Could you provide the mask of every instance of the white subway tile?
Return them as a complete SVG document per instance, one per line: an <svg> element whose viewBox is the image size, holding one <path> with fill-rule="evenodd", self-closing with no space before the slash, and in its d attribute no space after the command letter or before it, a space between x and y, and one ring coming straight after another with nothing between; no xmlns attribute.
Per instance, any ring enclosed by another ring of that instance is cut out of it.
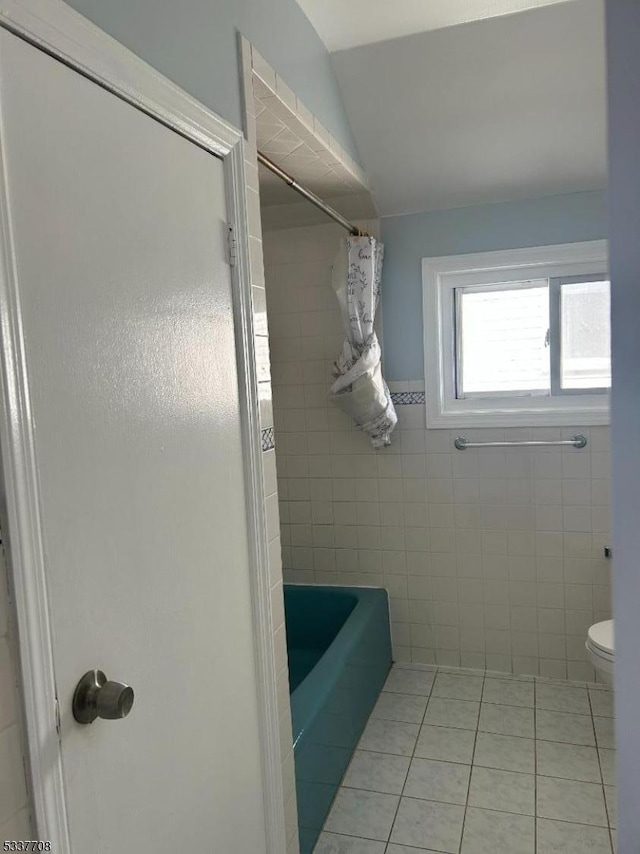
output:
<svg viewBox="0 0 640 854"><path fill-rule="evenodd" d="M269 567L270 581L271 585L275 584L282 578L282 548L280 538L276 538L269 543Z"/></svg>
<svg viewBox="0 0 640 854"><path fill-rule="evenodd" d="M417 664L434 665L436 664L435 650L431 648L422 648L412 647L410 651L410 661ZM408 660L404 658L400 660Z"/></svg>
<svg viewBox="0 0 640 854"><path fill-rule="evenodd" d="M593 589L591 584L565 584L564 590L565 592L565 604L566 608L576 610L593 610Z"/></svg>
<svg viewBox="0 0 640 854"><path fill-rule="evenodd" d="M429 535L429 551L436 553L454 554L455 549L455 543L454 530L450 528L431 528Z"/></svg>
<svg viewBox="0 0 640 854"><path fill-rule="evenodd" d="M611 509L607 506L591 507L591 530L594 532L609 533L611 530Z"/></svg>
<svg viewBox="0 0 640 854"><path fill-rule="evenodd" d="M562 460L562 474L563 478L591 478L591 454L584 451L571 449L562 452L561 456Z"/></svg>
<svg viewBox="0 0 640 854"><path fill-rule="evenodd" d="M383 554L380 550L364 549L358 549L358 562L360 570L363 572L380 574L384 570L386 572L392 572L396 569L383 562ZM404 557L403 553L394 553L394 556L399 560ZM400 572L404 570L404 565L396 570Z"/></svg>
<svg viewBox="0 0 640 854"><path fill-rule="evenodd" d="M612 615L612 599L611 584L607 585L593 585L593 599L594 609L606 615L599 619L610 619Z"/></svg>
<svg viewBox="0 0 640 854"><path fill-rule="evenodd" d="M539 638L539 655L541 659L549 659L566 661L566 647L565 636L562 634L540 633Z"/></svg>
<svg viewBox="0 0 640 854"><path fill-rule="evenodd" d="M274 631L284 624L284 610L283 587L282 582L278 581L272 588L270 597L271 601L271 618Z"/></svg>
<svg viewBox="0 0 640 854"><path fill-rule="evenodd" d="M459 651L460 645L459 629L454 626L436 626L434 632L436 647L436 658L438 661L438 651ZM452 661L450 666L459 666L459 658L458 661ZM437 663L444 664L449 663L441 658Z"/></svg>
<svg viewBox="0 0 640 854"><path fill-rule="evenodd" d="M330 548L313 548L314 562L314 568L316 572L336 572L336 553L334 549Z"/></svg>
<svg viewBox="0 0 640 854"><path fill-rule="evenodd" d="M265 496L269 496L277 492L277 481L276 458L275 451L271 450L263 453L262 457L263 463L263 474L264 492Z"/></svg>
<svg viewBox="0 0 640 854"><path fill-rule="evenodd" d="M590 533L582 531L566 531L563 536L563 552L565 557L578 558L590 558L592 555L592 537Z"/></svg>
<svg viewBox="0 0 640 854"><path fill-rule="evenodd" d="M536 506L535 511L535 523L537 531L557 531L559 532L564 530L563 523L564 519L563 514L563 509L561 505L555 505L541 504Z"/></svg>
<svg viewBox="0 0 640 854"><path fill-rule="evenodd" d="M365 435L355 429L348 417L326 400L332 361L341 345L341 324L329 277L339 231L331 226L266 233L267 282L278 462L283 502L282 536L295 579L319 583L383 584L390 589L394 654L406 660L538 673L558 679L589 668L582 651L564 640L571 637L584 646L584 633L597 614L610 614L610 566L602 558L602 548L610 542L609 428L559 428L469 431L469 437L484 440L508 438L557 438L575 431L590 433L587 451L548 449L486 449L462 454L453 449L454 430L425 430L423 405L398 406L400 421L389 448L374 455ZM423 390L423 382L402 381L391 385L395 391Z"/></svg>
<svg viewBox="0 0 640 854"><path fill-rule="evenodd" d="M252 67L255 74L275 93L276 88L276 76L273 68L269 65L256 48L252 46Z"/></svg>
<svg viewBox="0 0 640 854"><path fill-rule="evenodd" d="M509 576L509 571L510 561L508 556L504 555L483 555L482 561L483 575L485 579L499 580L506 585L507 580Z"/></svg>
<svg viewBox="0 0 640 854"><path fill-rule="evenodd" d="M593 682L595 678L595 672L593 666L588 662L567 661L567 678L570 680Z"/></svg>
<svg viewBox="0 0 640 854"><path fill-rule="evenodd" d="M484 624L483 614L482 610L478 607L478 603L482 601L483 593L482 581L480 579L466 578L457 580L458 588L458 592L457 597L460 604L468 604L477 606L472 610L480 616L480 625ZM468 610L463 613L461 609L460 614L461 625L464 622L469 623ZM471 624L478 625L478 622L474 619Z"/></svg>
<svg viewBox="0 0 640 854"><path fill-rule="evenodd" d="M428 526L431 528L452 528L454 524L454 504L435 504L428 507Z"/></svg>
<svg viewBox="0 0 640 854"><path fill-rule="evenodd" d="M537 658L539 653L538 634L534 632L527 632L513 631L511 634L511 647L514 657L518 656L523 657Z"/></svg>
<svg viewBox="0 0 640 854"><path fill-rule="evenodd" d="M549 505L561 505L563 493L562 487L563 483L561 479L557 478L546 478L544 479L538 479L534 480L534 500L536 504Z"/></svg>
<svg viewBox="0 0 640 854"><path fill-rule="evenodd" d="M458 528L456 529L455 540L456 552L459 554L481 554L481 534L480 530L473 528Z"/></svg>
<svg viewBox="0 0 640 854"><path fill-rule="evenodd" d="M314 570L313 553L313 549L310 547L303 547L291 546L291 556L292 568L297 571L300 570Z"/></svg>
<svg viewBox="0 0 640 854"><path fill-rule="evenodd" d="M517 673L534 675L538 675L539 671L539 659L536 657L531 657L519 656L513 655L513 671Z"/></svg>
<svg viewBox="0 0 640 854"><path fill-rule="evenodd" d="M564 585L556 583L538 583L537 588L537 605L541 608L557 608L561 609L565 607L564 589Z"/></svg>
<svg viewBox="0 0 640 854"><path fill-rule="evenodd" d="M570 532L583 532L587 533L591 532L592 528L591 508L588 506L567 506L565 505L563 509L563 530Z"/></svg>
<svg viewBox="0 0 640 854"><path fill-rule="evenodd" d="M326 549L335 547L335 542L334 525L312 525L312 538L313 546Z"/></svg>
<svg viewBox="0 0 640 854"><path fill-rule="evenodd" d="M485 650L488 658L491 655L497 655L511 657L511 636L510 631L503 630L485 629Z"/></svg>
<svg viewBox="0 0 640 854"><path fill-rule="evenodd" d="M566 660L553 660L541 658L539 662L539 674L544 677L556 679L567 679L567 664Z"/></svg>
<svg viewBox="0 0 640 854"><path fill-rule="evenodd" d="M398 502L388 502L380 501L379 506L381 519L384 524L390 526L401 527L405 524L404 505Z"/></svg>
<svg viewBox="0 0 640 854"><path fill-rule="evenodd" d="M411 502L424 503L427 498L427 480L424 478L406 478L402 479L403 498L405 502Z"/></svg>

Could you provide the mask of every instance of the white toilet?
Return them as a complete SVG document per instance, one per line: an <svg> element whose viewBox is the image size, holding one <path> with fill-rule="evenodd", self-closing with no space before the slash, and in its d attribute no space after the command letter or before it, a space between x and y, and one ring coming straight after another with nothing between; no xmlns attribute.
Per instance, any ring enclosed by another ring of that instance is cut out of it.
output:
<svg viewBox="0 0 640 854"><path fill-rule="evenodd" d="M612 685L614 673L614 620L608 620L592 625L588 631L588 637L585 645L590 659L599 677L604 683Z"/></svg>

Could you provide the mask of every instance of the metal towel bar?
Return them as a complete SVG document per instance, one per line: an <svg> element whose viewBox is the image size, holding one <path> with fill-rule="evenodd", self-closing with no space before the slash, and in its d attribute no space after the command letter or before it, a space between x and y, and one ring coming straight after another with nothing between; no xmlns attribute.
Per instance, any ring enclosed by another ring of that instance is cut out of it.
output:
<svg viewBox="0 0 640 854"><path fill-rule="evenodd" d="M460 436L456 437L454 441L455 448L459 450L464 450L470 448L478 448L491 447L496 448L519 447L537 447L560 446L571 446L578 449L584 448L587 444L587 439L585 435L581 434L577 434L566 440L533 440L511 441L479 442L471 442L465 438Z"/></svg>

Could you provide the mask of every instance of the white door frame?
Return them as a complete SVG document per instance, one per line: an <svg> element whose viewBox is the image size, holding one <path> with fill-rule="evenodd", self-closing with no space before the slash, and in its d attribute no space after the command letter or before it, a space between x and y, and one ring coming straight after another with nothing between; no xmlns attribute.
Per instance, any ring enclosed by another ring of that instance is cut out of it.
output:
<svg viewBox="0 0 640 854"><path fill-rule="evenodd" d="M276 693L276 680L269 601L268 555L259 422L245 188L244 141L242 134L60 0L0 0L0 24L223 160L227 187L228 219L235 233L236 263L231 268L245 468L252 608L267 847L269 854L282 854L286 846ZM57 854L71 854L63 778L61 744L57 736L58 710L41 525L33 425L7 204L5 162L0 163L0 429L6 506L5 541L16 610L28 753L27 761L37 838L49 840Z"/></svg>

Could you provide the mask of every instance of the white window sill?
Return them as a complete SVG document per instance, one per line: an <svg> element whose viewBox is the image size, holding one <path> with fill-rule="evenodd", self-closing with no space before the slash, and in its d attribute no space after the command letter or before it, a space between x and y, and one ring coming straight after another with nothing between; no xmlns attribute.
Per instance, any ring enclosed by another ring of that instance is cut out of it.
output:
<svg viewBox="0 0 640 854"><path fill-rule="evenodd" d="M610 423L609 396L603 396L602 404L587 407L583 405L556 407L549 406L549 399L544 399L542 406L505 406L501 409L499 403L492 401L489 408L485 409L478 406L476 401L459 402L477 404L473 406L465 405L449 409L430 403L427 396L426 416L427 427L438 429L446 428L513 427L571 427L576 425L591 426L607 425Z"/></svg>

